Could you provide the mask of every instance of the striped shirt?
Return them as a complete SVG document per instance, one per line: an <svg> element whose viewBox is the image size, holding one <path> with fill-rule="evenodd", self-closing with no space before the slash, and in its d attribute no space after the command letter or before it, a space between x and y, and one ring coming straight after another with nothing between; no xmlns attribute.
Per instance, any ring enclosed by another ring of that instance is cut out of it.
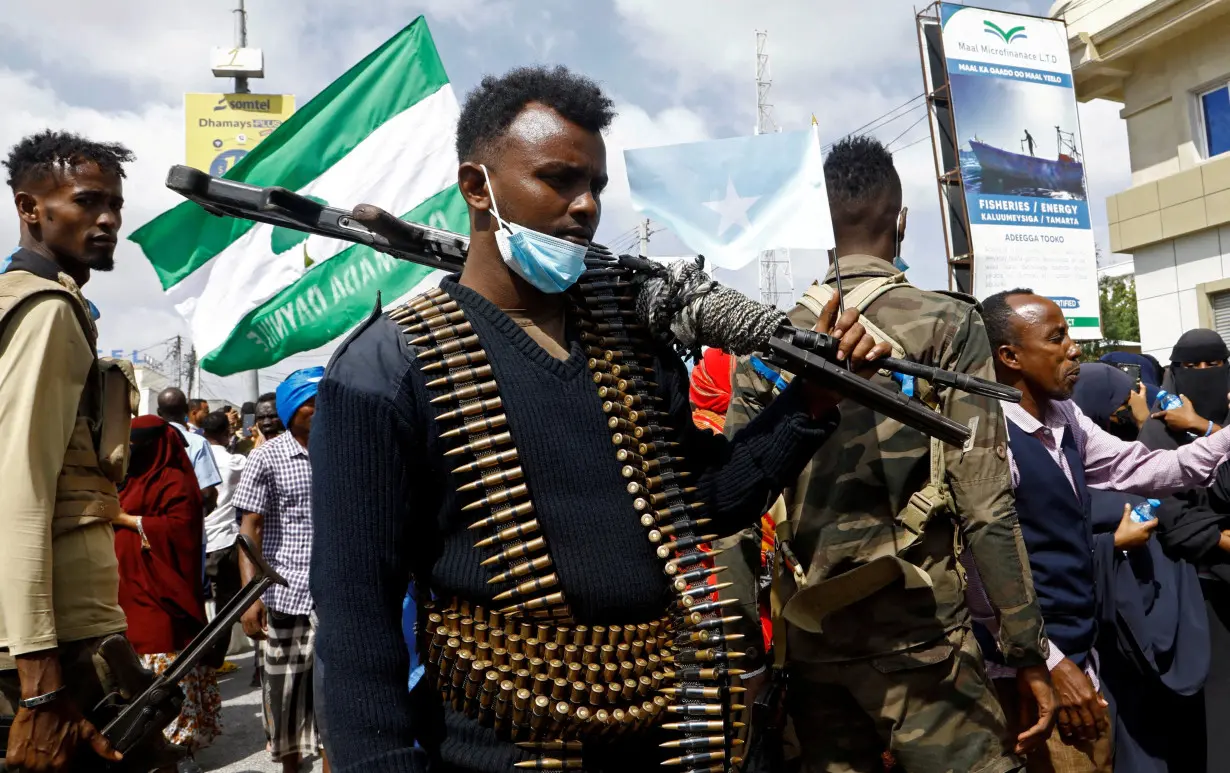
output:
<svg viewBox="0 0 1230 773"><path fill-rule="evenodd" d="M309 587L309 569L313 535L311 504L312 474L308 451L287 431L252 451L231 502L238 513L256 513L263 516L262 553L269 566L287 580L288 587L273 585L264 593L263 600L269 609L285 614L309 614L313 607Z"/></svg>
<svg viewBox="0 0 1230 773"><path fill-rule="evenodd" d="M1071 432L1084 463L1085 482L1088 487L1154 497L1159 497L1210 484L1218 467L1230 452L1230 432L1219 432L1174 450L1151 450L1139 442L1124 441L1105 431L1084 415L1072 400L1051 402L1041 422L1017 404L1003 403L1005 419L1039 440L1053 461L1060 467L1076 494L1076 483L1062 450L1063 433ZM967 601L973 617L993 631L997 629L995 617L979 576L967 551L962 557L968 571ZM996 678L1014 675L1015 670L988 662L988 673ZM1013 489L1021 484L1018 468L1009 446L1008 455ZM1047 666L1054 668L1065 656L1052 642ZM1090 674L1097 686L1096 675Z"/></svg>

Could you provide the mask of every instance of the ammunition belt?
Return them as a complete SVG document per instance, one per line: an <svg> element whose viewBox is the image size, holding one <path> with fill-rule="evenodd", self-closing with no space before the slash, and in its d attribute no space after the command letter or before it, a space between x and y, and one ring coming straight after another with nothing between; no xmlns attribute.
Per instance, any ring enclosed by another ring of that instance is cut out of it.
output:
<svg viewBox="0 0 1230 773"><path fill-rule="evenodd" d="M668 409L657 395L651 341L629 311L635 288L628 273L596 244L587 258L588 270L571 293L592 373L632 505L677 594L668 618L635 626L575 626L546 543L538 523L486 354L460 306L438 287L388 313L416 347L432 347L418 353L431 390L450 390L430 400L440 407L441 440L455 444L444 454L463 463L451 472L475 478L458 489L483 495L461 509L482 516L469 528L488 535L474 546L490 553L481 563L496 572L489 581L504 588L492 599L505 607L487 610L457 602L428 611L428 662L433 666L439 691L448 703L538 756L515 765L521 769L580 770L582 740L649 727L669 717L663 728L683 732L683 738L662 745L682 753L663 764L686 767L688 773L725 771L739 762L736 716L747 708L733 701L744 690L729 681L744 672L727 665L743 655L724 646L738 637L723 635L721 610L738 600L715 600L713 553L704 550L715 535L699 531L710 521L675 453L674 429L664 425Z"/></svg>
<svg viewBox="0 0 1230 773"><path fill-rule="evenodd" d="M663 725L684 735L661 746L682 753L662 764L719 773L742 761L737 754L743 741L735 736L742 723L733 720L747 708L735 702L745 688L730 685L744 671L727 666L744 655L725 646L742 636L722 634L724 625L738 618L722 616L722 609L738 603L737 599L716 600L716 591L729 586L709 584L721 570L711 563L716 551L706 550L717 534L705 534L707 504L696 498L697 488L689 485L690 472L680 467L685 460L677 455L676 428L668 426L670 408L656 392L659 380L654 371L654 345L645 327L636 321L631 305L637 294L631 271L620 267L606 248L591 244L586 271L571 292L589 357L588 365L611 430L615 460L619 465L635 510L677 594L672 609L672 641L661 659L670 666L664 671L671 685L662 689L671 701L666 712L682 720Z"/></svg>
<svg viewBox="0 0 1230 773"><path fill-rule="evenodd" d="M671 635L669 618L631 626L559 626L549 622L518 621L496 611L455 601L443 607L425 606L430 636L427 659L434 668L440 693L451 706L531 750L579 752L579 743L563 747L552 743L641 730L660 721L669 702L659 693L668 681L662 656Z"/></svg>

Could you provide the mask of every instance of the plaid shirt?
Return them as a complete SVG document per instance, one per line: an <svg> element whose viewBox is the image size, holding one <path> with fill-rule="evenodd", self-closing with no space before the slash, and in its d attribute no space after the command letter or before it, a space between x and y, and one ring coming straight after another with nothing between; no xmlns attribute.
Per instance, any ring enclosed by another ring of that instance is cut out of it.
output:
<svg viewBox="0 0 1230 773"><path fill-rule="evenodd" d="M257 513L263 516L263 556L270 566L287 580L289 587L271 586L262 597L267 608L285 614L309 614L313 607L309 587L309 570L313 531L311 513L311 468L307 450L287 431L253 451L249 458L232 500L237 513Z"/></svg>

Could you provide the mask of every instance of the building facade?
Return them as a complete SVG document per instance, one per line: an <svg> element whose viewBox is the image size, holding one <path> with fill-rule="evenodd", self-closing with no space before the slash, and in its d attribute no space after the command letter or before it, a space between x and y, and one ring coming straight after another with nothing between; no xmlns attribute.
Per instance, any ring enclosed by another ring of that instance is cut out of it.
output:
<svg viewBox="0 0 1230 773"><path fill-rule="evenodd" d="M1230 0L1062 0L1053 6L1050 14L1067 22L1076 93L1081 101L1103 98L1121 103L1129 141L1132 187L1107 198L1111 251L1133 256L1143 351L1167 363L1173 343L1186 329L1211 326L1230 341Z"/></svg>

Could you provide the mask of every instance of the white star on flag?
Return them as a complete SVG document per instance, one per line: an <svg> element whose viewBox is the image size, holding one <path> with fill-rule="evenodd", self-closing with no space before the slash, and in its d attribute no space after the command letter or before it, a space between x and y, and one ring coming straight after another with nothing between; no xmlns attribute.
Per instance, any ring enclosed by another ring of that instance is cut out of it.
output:
<svg viewBox="0 0 1230 773"><path fill-rule="evenodd" d="M728 177L725 199L707 202L703 202L704 206L720 214L720 221L717 231L717 235L720 239L731 226L738 225L745 229L751 229L751 224L747 214L749 209L761 197L740 197L735 189L732 178Z"/></svg>

